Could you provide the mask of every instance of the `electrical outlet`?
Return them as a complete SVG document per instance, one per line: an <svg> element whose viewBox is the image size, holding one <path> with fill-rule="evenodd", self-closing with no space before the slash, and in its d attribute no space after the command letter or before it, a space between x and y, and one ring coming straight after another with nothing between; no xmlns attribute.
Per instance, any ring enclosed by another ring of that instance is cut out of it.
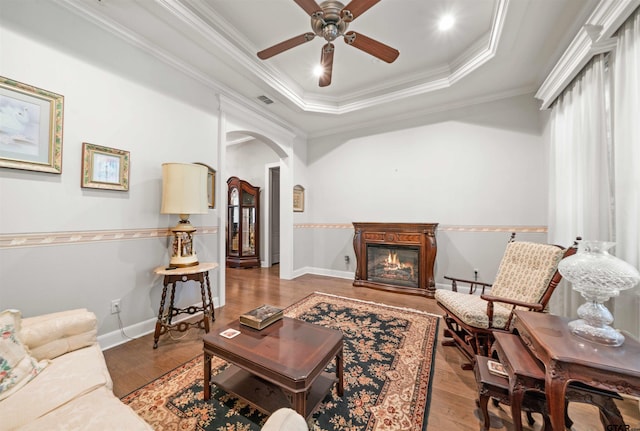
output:
<svg viewBox="0 0 640 431"><path fill-rule="evenodd" d="M115 299L111 301L111 314L116 314L120 313L121 309L121 300L119 299Z"/></svg>

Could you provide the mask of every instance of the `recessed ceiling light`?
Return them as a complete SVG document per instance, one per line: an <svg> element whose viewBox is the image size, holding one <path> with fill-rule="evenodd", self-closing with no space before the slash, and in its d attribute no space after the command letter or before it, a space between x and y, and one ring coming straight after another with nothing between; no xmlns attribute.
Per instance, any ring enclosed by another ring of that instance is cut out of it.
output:
<svg viewBox="0 0 640 431"><path fill-rule="evenodd" d="M324 71L324 69L321 64L320 66L318 63L313 69L313 74L315 77L319 77L323 75Z"/></svg>
<svg viewBox="0 0 640 431"><path fill-rule="evenodd" d="M438 24L438 27L440 31L445 31L451 29L455 23L455 18L450 14L446 14L441 17Z"/></svg>

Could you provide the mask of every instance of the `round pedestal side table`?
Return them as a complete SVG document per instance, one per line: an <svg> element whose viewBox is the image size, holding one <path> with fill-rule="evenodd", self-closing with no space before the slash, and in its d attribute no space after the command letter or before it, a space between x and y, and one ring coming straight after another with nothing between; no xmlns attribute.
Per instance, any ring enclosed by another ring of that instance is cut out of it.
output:
<svg viewBox="0 0 640 431"><path fill-rule="evenodd" d="M209 276L209 271L218 267L218 263L199 263L198 265L188 267L168 268L165 266L158 267L154 269L154 273L164 277L162 295L158 315L158 319L155 326L153 349L157 348L159 337L168 331L172 330L183 332L192 327L197 327L209 332L209 319L215 321L213 297L212 298ZM176 282L186 282L190 280L199 283L201 292L202 306L190 306L183 309L175 307L174 301L175 297ZM203 313L202 319L195 322L181 321L173 324L173 319L180 314L194 314L199 312ZM170 286L170 300L168 308L165 313L165 305L168 287Z"/></svg>

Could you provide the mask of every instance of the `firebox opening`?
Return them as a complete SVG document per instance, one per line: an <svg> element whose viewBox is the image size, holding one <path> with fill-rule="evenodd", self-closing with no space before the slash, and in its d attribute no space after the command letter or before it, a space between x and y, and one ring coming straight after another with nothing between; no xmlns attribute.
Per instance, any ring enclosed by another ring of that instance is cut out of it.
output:
<svg viewBox="0 0 640 431"><path fill-rule="evenodd" d="M419 283L420 277L419 273L420 251L418 247L397 245L389 245L367 244L367 279L370 281L409 287L419 287Z"/></svg>

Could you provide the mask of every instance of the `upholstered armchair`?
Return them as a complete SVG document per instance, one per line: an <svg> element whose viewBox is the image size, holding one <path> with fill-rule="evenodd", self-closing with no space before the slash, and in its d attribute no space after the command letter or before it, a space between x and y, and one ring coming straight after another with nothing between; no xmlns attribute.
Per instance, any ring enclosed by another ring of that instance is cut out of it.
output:
<svg viewBox="0 0 640 431"><path fill-rule="evenodd" d="M448 277L444 277L452 282L452 290L438 289L434 295L438 305L444 310L445 334L449 339L443 341L443 345L453 345L459 348L470 361L462 365L463 369L472 369L475 355L488 356L493 340L492 331L509 331L515 308L541 312L545 310L553 292L563 276L557 271L558 262L565 257L575 254L577 243L566 249L554 245L515 241L513 234L506 248L493 284ZM458 292L458 284L469 284L469 292ZM484 290L491 288L488 293Z"/></svg>

